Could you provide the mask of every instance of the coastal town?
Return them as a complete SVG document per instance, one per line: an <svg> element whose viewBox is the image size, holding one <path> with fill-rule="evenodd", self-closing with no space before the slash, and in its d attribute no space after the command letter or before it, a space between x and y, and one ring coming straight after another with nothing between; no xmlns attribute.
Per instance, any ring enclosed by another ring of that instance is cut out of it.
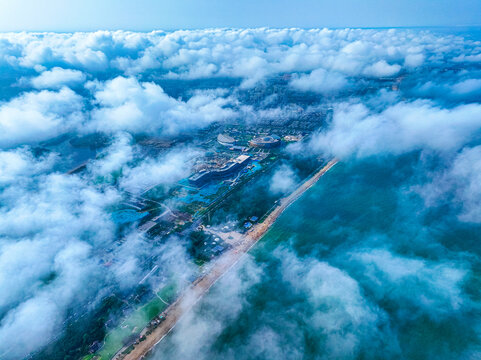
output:
<svg viewBox="0 0 481 360"><path fill-rule="evenodd" d="M292 163L286 150L289 145L309 140L310 130L316 122L322 123L330 113L328 109L320 113L311 114L307 118L300 115L297 120L279 120L283 128L276 128L276 123L259 124L254 128L239 123L215 124L209 129L201 131L197 137L164 139L151 137L142 137L135 140L148 156L160 156L176 146L191 144L202 150L202 156L193 160L191 174L166 191L161 186L151 185L125 193L121 206L112 212L112 217L121 228L135 225L145 240L161 246L169 236L180 236L187 239L187 246L198 273L182 286L170 282L169 277L156 263L156 257L146 258L143 264L145 274L138 285L138 290L125 300L122 319L104 324L109 329L103 342L95 341L91 344L85 359L112 359L135 358L135 354L148 352L149 344L157 342L175 323L180 315L177 307L184 302L187 293L195 293L199 297L246 252L260 239L286 207L306 189L305 185L329 169L334 164L321 158L308 162ZM291 189L287 193L271 194L266 179L286 162L293 166L300 177L297 184L298 190ZM114 252L107 249L101 259L103 266L109 267L116 263ZM70 169L67 173L80 175L88 168L90 160L86 160ZM148 288L144 285L153 278L164 279L156 288ZM99 141L94 138L80 141L69 141L74 145ZM125 240L119 237L119 245ZM304 125L304 121L308 121L308 128Z"/></svg>
<svg viewBox="0 0 481 360"><path fill-rule="evenodd" d="M306 191L311 187L328 171L337 163L337 159L333 159L324 166L311 177L304 182L293 192L288 196L279 200L275 207L263 221L238 238L231 248L216 260L207 273L198 278L160 315L147 326L140 334L133 344L129 344L119 351L114 358L118 360L133 360L142 358L175 326L176 322L180 320L181 316L186 312L214 285L216 281L237 263L261 238L269 229L283 212Z"/></svg>

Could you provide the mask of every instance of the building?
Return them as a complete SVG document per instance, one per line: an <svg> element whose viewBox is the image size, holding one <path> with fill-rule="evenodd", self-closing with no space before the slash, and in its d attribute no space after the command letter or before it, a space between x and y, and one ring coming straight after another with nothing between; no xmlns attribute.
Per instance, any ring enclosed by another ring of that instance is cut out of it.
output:
<svg viewBox="0 0 481 360"><path fill-rule="evenodd" d="M252 227L252 223L248 222L247 221L244 225L244 228L247 229L251 228Z"/></svg>
<svg viewBox="0 0 481 360"><path fill-rule="evenodd" d="M214 180L218 180L225 179L238 174L250 161L250 156L246 155L241 155L233 160L228 162L220 168L211 170L204 170L199 172L193 175L188 179L189 183L197 187L201 187L206 184Z"/></svg>
<svg viewBox="0 0 481 360"><path fill-rule="evenodd" d="M98 341L94 341L89 347L89 353L93 354L94 353L98 351L102 346L102 345L103 344Z"/></svg>
<svg viewBox="0 0 481 360"><path fill-rule="evenodd" d="M153 221L148 221L142 225L138 228L140 232L146 232L153 228L153 227L157 225L157 223Z"/></svg>
<svg viewBox="0 0 481 360"><path fill-rule="evenodd" d="M287 142L297 142L302 140L302 135L286 135L285 137L284 135L284 140Z"/></svg>
<svg viewBox="0 0 481 360"><path fill-rule="evenodd" d="M212 253L217 254L219 254L223 252L224 251L224 247L220 245L216 245L212 250Z"/></svg>
<svg viewBox="0 0 481 360"><path fill-rule="evenodd" d="M280 145L281 141L280 137L276 135L270 135L266 136L254 138L250 141L249 140L249 145L253 147L266 148L272 148L276 147Z"/></svg>
<svg viewBox="0 0 481 360"><path fill-rule="evenodd" d="M219 134L217 137L217 139L218 143L224 146L230 147L234 146L236 142L234 138L226 134Z"/></svg>

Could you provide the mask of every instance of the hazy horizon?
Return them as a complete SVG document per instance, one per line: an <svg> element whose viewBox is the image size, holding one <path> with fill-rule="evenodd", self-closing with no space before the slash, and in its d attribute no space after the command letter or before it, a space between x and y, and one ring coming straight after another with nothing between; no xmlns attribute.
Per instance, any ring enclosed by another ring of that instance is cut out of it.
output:
<svg viewBox="0 0 481 360"><path fill-rule="evenodd" d="M361 2L354 0L327 1L303 0L295 2L277 1L274 7L270 0L246 1L241 2L214 0L199 2L189 0L167 1L141 0L136 2L105 0L101 2L88 0L78 3L70 1L50 0L39 2L32 0L22 0L16 1L0 0L0 31L60 31L64 32L106 30L119 30L148 31L154 29L168 29L241 28L271 27L276 28L294 27L305 28L367 28L445 26L480 26L481 2L473 0L450 1L412 0L397 2L378 0L369 0Z"/></svg>

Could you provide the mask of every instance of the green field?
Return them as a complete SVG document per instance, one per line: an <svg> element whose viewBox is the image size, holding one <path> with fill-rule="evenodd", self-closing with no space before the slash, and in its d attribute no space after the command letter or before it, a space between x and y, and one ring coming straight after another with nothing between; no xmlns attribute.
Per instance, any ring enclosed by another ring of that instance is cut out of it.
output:
<svg viewBox="0 0 481 360"><path fill-rule="evenodd" d="M132 336L137 336L148 323L154 318L167 308L167 305L158 297L156 297L144 305L138 308L132 313L118 326L107 334L105 338L103 347L98 351L97 355L103 360L111 359L126 343ZM164 300L169 303L173 301L176 295L177 291L175 284L169 284L156 293ZM91 360L88 356L82 360Z"/></svg>

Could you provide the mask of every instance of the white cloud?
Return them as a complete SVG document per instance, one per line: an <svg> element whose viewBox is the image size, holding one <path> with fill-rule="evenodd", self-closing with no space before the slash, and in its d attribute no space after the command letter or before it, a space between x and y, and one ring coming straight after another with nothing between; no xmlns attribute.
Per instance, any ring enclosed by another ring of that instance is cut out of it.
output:
<svg viewBox="0 0 481 360"><path fill-rule="evenodd" d="M323 349L328 358L355 358L363 346L369 341L369 337L376 337L378 325L382 323L382 313L364 297L358 283L345 272L324 262L311 258L298 258L289 251L278 251L277 256L282 262L282 279L290 284L294 290L304 293L309 303L314 310L305 321L314 329L323 333L327 340Z"/></svg>
<svg viewBox="0 0 481 360"><path fill-rule="evenodd" d="M31 83L34 88L39 89L59 89L64 86L68 86L71 87L85 82L86 78L85 74L78 70L64 69L59 67L55 67L51 70L43 71L40 75L31 79Z"/></svg>
<svg viewBox="0 0 481 360"><path fill-rule="evenodd" d="M398 74L401 69L401 66L397 64L389 65L385 60L381 60L379 61L366 67L363 73L368 76L379 77L390 77L395 75Z"/></svg>
<svg viewBox="0 0 481 360"><path fill-rule="evenodd" d="M161 159L157 160L150 158L144 160L137 166L124 169L123 175L120 181L120 187L130 192L136 193L144 191L156 185L169 186L185 177L189 175L191 166L191 160L195 157L201 155L197 152L189 149L176 149L164 155Z"/></svg>
<svg viewBox="0 0 481 360"><path fill-rule="evenodd" d="M339 91L346 87L348 83L347 79L342 75L338 73L334 72L328 72L323 69L317 69L306 75L302 75L299 77L295 78L290 81L290 86L296 89L304 91L311 91L320 93L325 94L334 93Z"/></svg>
<svg viewBox="0 0 481 360"><path fill-rule="evenodd" d="M418 67L422 65L424 63L425 59L425 55L421 53L411 53L405 56L404 65L407 67Z"/></svg>
<svg viewBox="0 0 481 360"><path fill-rule="evenodd" d="M457 95L477 94L481 93L481 79L467 79L462 81L461 81L453 85L452 86L452 91Z"/></svg>
<svg viewBox="0 0 481 360"><path fill-rule="evenodd" d="M36 174L50 170L54 164L58 154L50 154L37 160L26 147L14 150L8 151L0 151L0 186L20 181Z"/></svg>
<svg viewBox="0 0 481 360"><path fill-rule="evenodd" d="M443 58L448 62L478 61L479 53L473 41L450 35L438 35L425 31L402 30L320 29L215 29L166 32L134 33L125 31L64 34L45 33L41 34L23 33L14 33L1 34L0 38L4 43L0 50L0 56L8 64L33 68L49 68L56 66L67 68L76 68L84 72L119 70L126 76L134 76L155 69L168 78L199 79L209 77L240 77L243 81L241 86L250 87L270 76L284 73L309 72L321 68L348 76L357 76L363 73L376 77L393 76L399 72L403 63L406 71L413 71L427 60L434 61Z"/></svg>
<svg viewBox="0 0 481 360"><path fill-rule="evenodd" d="M407 311L411 310L408 318L418 316L420 312L427 314L436 320L444 316L449 316L453 313L467 309L471 306L465 302L466 298L462 286L463 280L469 272L458 265L447 262L443 263L436 263L423 259L411 258L393 254L387 250L379 249L373 249L365 252L353 253L351 256L354 261L360 261L364 267L363 274L371 280L366 285L372 289L376 297L380 299L387 297Z"/></svg>
<svg viewBox="0 0 481 360"><path fill-rule="evenodd" d="M17 181L4 182L5 187L0 192L0 294L0 339L11 339L7 341L0 341L0 356L4 359L24 358L30 351L37 351L62 334L64 323L73 307L78 316L86 313L114 289L130 291L145 274L143 259L160 253L158 265L162 268L168 265L169 279L179 279L179 284L184 284L192 275L194 269L188 264L185 250L177 240L155 248L133 229L125 234L125 238L118 242L115 225L111 218L111 210L121 202L121 194L111 186L100 187L86 184L86 179L74 175L44 174L45 165L40 161L51 161L47 158L35 160L18 150L13 155L24 156L23 162L28 161L36 170L27 171L28 166L24 166L9 175L15 176ZM136 173L140 176L153 176L153 181L168 181L164 166L159 173L148 172L148 168L144 165L145 174ZM109 268L99 265L110 259L115 259ZM127 179L134 180L135 167Z"/></svg>
<svg viewBox="0 0 481 360"><path fill-rule="evenodd" d="M120 176L123 168L125 166L134 159L134 150L131 144L132 140L132 136L127 133L118 133L114 139L112 144L108 147L92 162L88 166L93 175L102 177L109 181L113 180L116 177Z"/></svg>
<svg viewBox="0 0 481 360"><path fill-rule="evenodd" d="M25 93L20 96L0 105L0 147L6 147L45 140L56 136L70 129L74 129L81 121L83 116L81 112L83 105L82 98L66 87L58 91L49 91L45 90L38 92Z"/></svg>
<svg viewBox="0 0 481 360"><path fill-rule="evenodd" d="M270 191L275 194L285 194L293 190L295 186L299 179L298 178L292 169L292 168L287 165L281 165L275 172L272 177L270 181Z"/></svg>
<svg viewBox="0 0 481 360"><path fill-rule="evenodd" d="M474 63L481 62L481 53L476 54L470 55L462 54L454 58L453 61L458 62L463 62Z"/></svg>
<svg viewBox="0 0 481 360"><path fill-rule="evenodd" d="M313 136L310 144L314 150L332 154L341 157L355 155L360 157L381 154L400 154L414 150L429 149L440 151L456 150L475 137L477 133L481 128L481 106L477 104L461 105L451 109L440 108L431 102L418 100L413 102L402 102L388 107L380 113L371 113L367 107L361 104L342 104L337 107L332 122L327 129Z"/></svg>
<svg viewBox="0 0 481 360"><path fill-rule="evenodd" d="M427 206L436 206L448 202L456 209L459 219L464 222L481 223L481 146L476 146L471 148L467 147L454 157L447 169L437 171L432 174L432 181L424 185L412 188L422 196Z"/></svg>
<svg viewBox="0 0 481 360"><path fill-rule="evenodd" d="M67 309L76 303L80 311L87 311L82 306L88 300L94 300L104 281L98 266L99 251L113 241L114 227L105 209L120 200L117 193L112 190L101 192L87 186L77 177L54 174L44 175L32 176L29 182L20 186L17 182L4 190L0 196L0 292L5 295L0 298L0 312L3 316L0 325L0 339L10 339L10 341L0 341L0 352L2 358L11 359L23 357L30 351L36 350L49 342L53 337L61 332Z"/></svg>
<svg viewBox="0 0 481 360"><path fill-rule="evenodd" d="M132 78L118 77L103 84L98 84L94 94L99 107L92 112L93 121L88 125L91 130L114 132L122 130L141 133L156 133L166 135L176 135L185 131L203 128L213 122L234 116L233 111L224 107L228 104L228 99L217 97L211 93L198 93L185 102L168 96L161 87L153 83L140 83Z"/></svg>
<svg viewBox="0 0 481 360"><path fill-rule="evenodd" d="M172 359L187 359L195 357L201 359L208 359L213 357L211 347L217 338L230 322L234 321L248 303L245 296L249 288L260 281L261 269L255 265L250 257L245 257L242 262L243 267L236 267L224 275L201 301L205 304L202 311L197 307L186 313L177 324L172 334L161 346L168 346L168 357ZM190 309L193 300L188 294L184 299L183 306ZM157 359L157 354L164 358L165 353L161 347L152 356ZM226 353L222 358L236 358Z"/></svg>

